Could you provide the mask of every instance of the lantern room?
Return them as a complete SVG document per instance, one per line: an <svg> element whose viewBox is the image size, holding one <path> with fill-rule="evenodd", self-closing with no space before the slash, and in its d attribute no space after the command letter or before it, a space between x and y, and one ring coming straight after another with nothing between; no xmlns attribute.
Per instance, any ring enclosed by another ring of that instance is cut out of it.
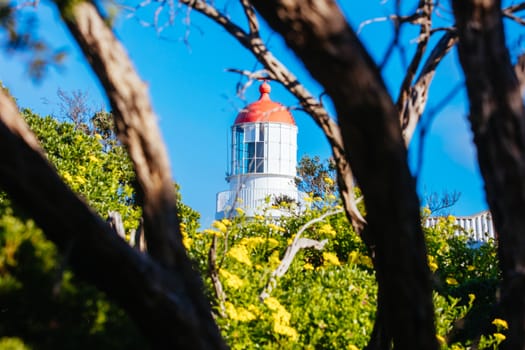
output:
<svg viewBox="0 0 525 350"><path fill-rule="evenodd" d="M265 82L259 88L260 96L259 100L247 106L238 114L231 129L230 148L230 161L228 165L228 175L226 179L230 186L230 191L220 192L217 196L217 218L228 217L234 208L242 208L248 216L252 216L264 210L264 206L268 204L268 199L284 198L299 203L302 197L297 190L295 183L297 160L297 127L292 116L286 107L270 99L271 87ZM277 212L271 215L279 215Z"/></svg>

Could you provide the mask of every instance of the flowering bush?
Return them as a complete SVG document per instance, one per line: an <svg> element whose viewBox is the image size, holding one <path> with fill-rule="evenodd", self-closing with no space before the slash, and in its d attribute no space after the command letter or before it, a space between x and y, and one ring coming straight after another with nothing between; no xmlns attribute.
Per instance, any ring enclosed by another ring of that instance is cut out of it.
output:
<svg viewBox="0 0 525 350"><path fill-rule="evenodd" d="M242 211L237 216L212 223L212 227L195 234L207 243L201 245L202 250L191 254L206 256L215 238L216 267L225 295L224 300L214 296L216 319L232 349L260 348L265 349L361 349L365 347L371 334L375 317L377 289L372 262L363 243L348 223L343 213L331 215L303 231L302 237L318 241L328 240L321 251L311 248L300 250L283 276L272 280L273 275L303 225L322 215L340 208L333 199L310 197L311 202L323 201L323 205L316 205L298 216L283 217L278 220L259 215L248 219ZM458 337L454 327L459 319L468 320L482 311L486 320L491 323L487 308L494 302L495 288L481 288L480 282L495 286L498 278L494 243L474 245L463 236L454 235L453 218L445 218L435 227L426 230L429 265L434 277L435 287L434 297L437 337L443 349L468 349L475 340L468 331ZM501 329L477 339L480 348L493 348L503 341L504 333ZM214 290L212 282L207 280L210 291ZM269 291L267 296L262 291Z"/></svg>

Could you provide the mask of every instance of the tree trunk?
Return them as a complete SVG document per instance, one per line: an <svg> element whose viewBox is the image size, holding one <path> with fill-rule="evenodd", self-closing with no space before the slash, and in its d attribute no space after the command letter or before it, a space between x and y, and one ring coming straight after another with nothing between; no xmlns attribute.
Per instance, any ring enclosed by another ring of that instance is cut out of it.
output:
<svg viewBox="0 0 525 350"><path fill-rule="evenodd" d="M152 255L145 255L132 248L66 186L46 159L36 139L20 116L14 102L0 90L0 150L0 188L4 189L16 205L30 215L62 252L69 250L69 264L78 275L95 285L123 307L135 321L155 348L210 349L222 349L226 348L212 317L209 304L204 297L202 283L197 272L193 268L182 246L173 191L167 160L143 84L137 78L132 67L118 42L109 40L114 38L91 4L80 2L70 6L67 11L70 21L74 18L79 29L95 34L89 38L106 38L104 42L84 42L83 48L91 53L88 58L92 64L99 65L111 70L104 78L103 82L118 115L119 131L127 137L125 141L135 166L143 203L149 250L153 247Z"/></svg>
<svg viewBox="0 0 525 350"><path fill-rule="evenodd" d="M364 233L367 243L375 249L374 261L383 308L384 334L391 336L395 349L438 349L434 328L430 277L422 231L420 226L419 203L415 189L415 182L410 173L407 163L407 154L399 123L398 112L391 99L373 62L333 1L325 0L311 1L289 0L253 0L255 7L276 31L282 34L288 44L300 58L310 72L323 86L335 105L347 156L363 194L367 211L367 226Z"/></svg>
<svg viewBox="0 0 525 350"><path fill-rule="evenodd" d="M478 159L482 175L485 181L486 194L498 236L498 252L503 278L501 292L501 302L503 317L508 321L509 327L507 339L503 344L508 349L525 349L525 269L525 114L519 84L506 49L500 1L494 0L457 0L453 2L459 37L458 47L460 60L465 73L467 89L470 102L470 120L478 153Z"/></svg>

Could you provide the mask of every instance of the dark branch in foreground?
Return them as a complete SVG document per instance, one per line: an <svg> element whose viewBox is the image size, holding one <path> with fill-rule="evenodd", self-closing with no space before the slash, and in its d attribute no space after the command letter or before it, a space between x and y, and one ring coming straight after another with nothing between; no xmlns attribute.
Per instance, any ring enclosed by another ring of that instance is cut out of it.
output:
<svg viewBox="0 0 525 350"><path fill-rule="evenodd" d="M97 215L64 184L52 166L48 163L36 139L19 114L15 103L0 89L0 148L9 152L0 152L0 186L10 197L16 205L30 215L62 252L69 250L69 263L78 275L92 283L125 308L156 347L163 348L168 346L201 349L212 349L225 348L213 322L202 321L198 309L184 287L187 277L185 271L176 272L165 269L149 257L132 248L116 234L106 222ZM203 338L202 331L209 335Z"/></svg>

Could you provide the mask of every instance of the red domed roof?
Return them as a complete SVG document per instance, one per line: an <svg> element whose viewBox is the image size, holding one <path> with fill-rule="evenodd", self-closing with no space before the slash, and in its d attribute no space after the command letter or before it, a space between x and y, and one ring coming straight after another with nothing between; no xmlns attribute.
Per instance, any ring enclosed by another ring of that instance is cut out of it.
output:
<svg viewBox="0 0 525 350"><path fill-rule="evenodd" d="M259 122L272 122L292 124L295 125L295 122L292 116L286 107L279 103L272 101L269 96L271 89L270 85L265 82L259 88L261 95L259 100L245 107L238 115L235 121L235 124Z"/></svg>

